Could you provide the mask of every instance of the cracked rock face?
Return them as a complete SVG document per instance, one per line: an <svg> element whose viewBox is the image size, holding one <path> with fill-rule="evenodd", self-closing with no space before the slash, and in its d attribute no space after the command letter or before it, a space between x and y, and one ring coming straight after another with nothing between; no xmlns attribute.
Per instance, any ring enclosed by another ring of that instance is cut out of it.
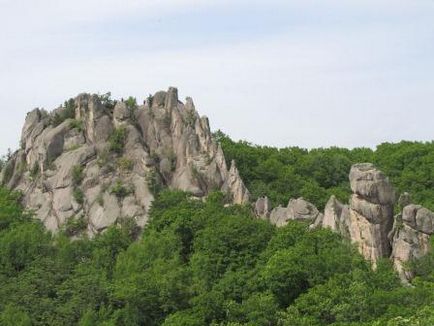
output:
<svg viewBox="0 0 434 326"><path fill-rule="evenodd" d="M414 276L405 267L405 263L428 253L430 236L434 233L434 213L419 205L409 204L411 202L409 193L403 193L397 203L400 207L405 206L400 214L393 218L393 209L395 202L395 195L392 187L386 177L371 164L364 163L356 164L351 168L350 177L351 188L354 192L350 199L350 205L343 205L333 195L326 205L323 217L319 216L311 226L312 229L319 226L328 228L337 232L357 245L360 253L375 266L376 261L380 258L390 257L393 262L395 268L405 283Z"/></svg>
<svg viewBox="0 0 434 326"><path fill-rule="evenodd" d="M28 113L22 130L21 149L15 153L2 173L0 181L10 188L23 191L25 206L33 211L49 230L58 231L70 218L82 216L88 221L87 233L94 234L101 231L123 218L134 218L140 226L144 226L147 220L148 211L158 188L165 187L187 191L196 196L206 196L210 191L221 190L230 194L236 204L248 203L249 193L239 175L234 161L228 170L222 149L212 138L207 117L199 116L190 97L185 104L179 101L177 88L169 88L168 92L160 91L154 95L150 104L130 108L125 102L118 102L111 105L104 104L98 95L80 94L71 104L74 109L67 112L67 108L59 108L50 113L37 109ZM57 124L52 122L57 115L65 117Z"/></svg>
<svg viewBox="0 0 434 326"><path fill-rule="evenodd" d="M414 276L404 268L404 264L412 259L419 258L428 253L430 236L434 233L434 213L427 209L419 205L410 204L404 207L402 214L398 215L395 221L392 232L390 233L389 237L392 243L392 251L391 258L395 267L402 279L410 279Z"/></svg>
<svg viewBox="0 0 434 326"><path fill-rule="evenodd" d="M391 246L388 239L388 235L392 228L393 220L393 210L395 199L395 193L387 177L372 164L368 163L361 163L352 165L349 176L350 184L353 194L351 195L349 205L343 205L333 195L329 200L326 205L323 218L317 218L312 227L323 226L337 232L357 245L360 253L375 266L376 261L383 257L389 257L391 250Z"/></svg>
<svg viewBox="0 0 434 326"><path fill-rule="evenodd" d="M338 201L335 196L332 195L328 201L325 207L323 216L321 215L316 219L314 223L311 227L314 228L321 226L325 228L328 228L340 234L345 238L350 238L350 230L349 220L350 222L349 213L349 209L348 205L345 205Z"/></svg>
<svg viewBox="0 0 434 326"><path fill-rule="evenodd" d="M389 256L391 251L390 243L387 236L392 227L393 221L393 207L395 200L395 193L387 177L372 164L368 163L362 163L353 165L349 174L351 188L353 192L350 200L349 211L349 227L350 239L357 244L360 252L366 259L371 261L374 265L378 259Z"/></svg>

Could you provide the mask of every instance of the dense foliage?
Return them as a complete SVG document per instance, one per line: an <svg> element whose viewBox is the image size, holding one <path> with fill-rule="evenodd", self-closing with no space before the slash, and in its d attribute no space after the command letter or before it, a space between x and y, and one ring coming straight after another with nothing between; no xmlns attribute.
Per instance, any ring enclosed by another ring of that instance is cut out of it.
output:
<svg viewBox="0 0 434 326"><path fill-rule="evenodd" d="M65 101L64 105L57 111L59 112L54 112L53 116L51 118L51 124L56 127L66 120L69 119L74 119L75 115L75 102L72 98L67 101Z"/></svg>
<svg viewBox="0 0 434 326"><path fill-rule="evenodd" d="M434 257L432 253L412 266L418 275L413 283L414 287L402 287L388 262L380 262L375 273L354 249L337 235L327 230L309 231L305 224L294 222L278 229L265 221L254 219L247 208L238 206L224 207L224 196L219 193L211 194L206 202L192 199L186 193L162 191L153 204L150 223L139 240L134 221L126 220L91 240L85 238L72 240L63 233L53 236L46 232L40 223L25 214L18 203L20 195L0 188L0 325L189 325L389 325L434 325Z"/></svg>
<svg viewBox="0 0 434 326"><path fill-rule="evenodd" d="M269 197L274 205L286 205L289 198L303 197L322 209L332 193L342 201L347 203L350 192L348 177L351 165L355 163L366 162L372 162L390 178L398 193L409 192L414 202L434 211L434 142L412 142L404 141L395 144L383 143L374 150L363 148L348 149L335 147L308 150L297 147L279 148L263 146L256 146L244 141L235 142L221 132L216 132L215 137L222 145L228 164L234 159L243 179L254 198L265 195Z"/></svg>

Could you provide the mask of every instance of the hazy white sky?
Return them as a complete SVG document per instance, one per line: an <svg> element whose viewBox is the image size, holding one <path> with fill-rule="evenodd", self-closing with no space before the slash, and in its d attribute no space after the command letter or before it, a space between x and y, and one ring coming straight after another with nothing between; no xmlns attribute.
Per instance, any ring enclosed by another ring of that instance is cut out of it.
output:
<svg viewBox="0 0 434 326"><path fill-rule="evenodd" d="M209 117L213 130L221 129L235 139L244 139L258 144L311 147L330 146L372 146L385 141L434 140L434 0L428 0L287 0L247 1L141 0L104 1L90 0L59 1L49 0L0 0L0 150L2 154L9 147L16 149L26 112L37 106L52 110L64 100L81 92L111 92L116 97L136 96L140 101L150 93L176 85L182 98L192 96L200 113Z"/></svg>

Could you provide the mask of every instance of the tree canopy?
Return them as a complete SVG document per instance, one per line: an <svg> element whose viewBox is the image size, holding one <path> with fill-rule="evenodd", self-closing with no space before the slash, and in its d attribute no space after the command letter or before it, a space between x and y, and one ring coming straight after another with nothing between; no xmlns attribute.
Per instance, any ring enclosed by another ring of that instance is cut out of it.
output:
<svg viewBox="0 0 434 326"><path fill-rule="evenodd" d="M241 177L252 194L254 199L267 194L274 206L280 205L286 205L290 198L303 197L322 209L329 198L333 193L341 202L347 202L350 194L348 175L352 164L366 162L373 163L388 176L398 193L409 192L414 202L434 211L434 142L415 142L403 141L399 143L383 143L377 146L375 150L368 148L360 148L348 149L335 147L306 150L298 147L277 148L265 146L257 146L244 141L235 142L219 130L213 135L221 144L228 163L232 160L236 161Z"/></svg>
<svg viewBox="0 0 434 326"><path fill-rule="evenodd" d="M265 221L252 218L249 207L235 206L225 207L225 196L220 193L212 193L205 202L193 199L186 193L174 191L162 191L152 205L149 224L138 240L133 223L122 223L112 226L93 239L82 238L73 240L62 233L54 235L47 233L39 222L25 213L19 204L19 195L0 188L0 325L258 325L432 325L434 320L434 282L432 253L412 265L417 275L412 287L402 286L388 261L380 262L374 272L351 245L329 230L309 230L306 224L294 221L279 229Z"/></svg>

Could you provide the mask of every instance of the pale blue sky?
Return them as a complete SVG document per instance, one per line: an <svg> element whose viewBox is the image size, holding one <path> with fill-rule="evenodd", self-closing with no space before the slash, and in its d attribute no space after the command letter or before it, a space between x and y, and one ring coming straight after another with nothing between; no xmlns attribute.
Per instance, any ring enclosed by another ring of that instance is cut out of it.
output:
<svg viewBox="0 0 434 326"><path fill-rule="evenodd" d="M386 141L434 140L434 0L372 0L218 1L170 0L150 1L81 0L71 1L37 0L0 0L0 113L0 152L17 147L25 113L35 107L44 107L51 110L68 98L82 92L112 92L115 97L137 96L140 100L160 89L177 86L181 97L192 96L200 113L209 116L213 130L221 129L234 138L266 145L315 147L336 145L349 147L370 146Z"/></svg>

